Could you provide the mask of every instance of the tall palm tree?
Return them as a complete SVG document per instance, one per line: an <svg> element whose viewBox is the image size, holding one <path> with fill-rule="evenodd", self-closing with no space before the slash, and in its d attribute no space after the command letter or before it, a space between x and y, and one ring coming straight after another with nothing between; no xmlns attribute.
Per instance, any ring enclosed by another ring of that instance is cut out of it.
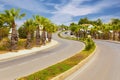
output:
<svg viewBox="0 0 120 80"><path fill-rule="evenodd" d="M32 31L33 33L35 29L35 25L33 24L35 24L33 20L31 19L30 19L26 21L23 26L24 26L25 31L26 29L27 35L26 46L24 47L28 48L31 48L31 37Z"/></svg>
<svg viewBox="0 0 120 80"><path fill-rule="evenodd" d="M52 33L55 31L55 27L56 27L53 23L49 23L46 28L47 34L48 42L51 42L52 37Z"/></svg>
<svg viewBox="0 0 120 80"><path fill-rule="evenodd" d="M41 35L42 39L42 44L45 45L46 43L46 28L48 24L50 21L50 20L42 16L40 16L40 23L43 27L42 36Z"/></svg>
<svg viewBox="0 0 120 80"><path fill-rule="evenodd" d="M40 21L40 16L38 15L33 16L34 19L36 24L36 45L40 45L40 24L41 26Z"/></svg>
<svg viewBox="0 0 120 80"><path fill-rule="evenodd" d="M15 9L13 8L9 10L5 10L4 14L2 15L7 19L5 21L9 26L10 27L12 28L11 41L11 45L10 43L11 47L10 46L11 49L9 50L13 50L17 49L17 45L18 39L16 27L15 21L16 19L20 19L25 16L25 13L21 14L20 13L20 9Z"/></svg>

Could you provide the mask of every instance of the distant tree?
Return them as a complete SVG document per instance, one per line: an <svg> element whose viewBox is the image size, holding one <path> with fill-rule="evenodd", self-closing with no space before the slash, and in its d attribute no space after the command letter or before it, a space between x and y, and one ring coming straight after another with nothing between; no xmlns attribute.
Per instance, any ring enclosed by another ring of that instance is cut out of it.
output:
<svg viewBox="0 0 120 80"><path fill-rule="evenodd" d="M27 33L24 27L22 26L18 29L19 37L19 38L23 38L23 39L27 38Z"/></svg>
<svg viewBox="0 0 120 80"><path fill-rule="evenodd" d="M82 24L89 24L90 22L86 16L85 18L81 18L78 23L79 25Z"/></svg>
<svg viewBox="0 0 120 80"><path fill-rule="evenodd" d="M97 26L101 26L102 24L102 23L101 19L98 19L95 21Z"/></svg>
<svg viewBox="0 0 120 80"><path fill-rule="evenodd" d="M119 35L118 36L119 42L120 40L120 19L114 18L112 18L111 21L110 25L112 26L113 34L113 40L116 40L116 33L118 32Z"/></svg>

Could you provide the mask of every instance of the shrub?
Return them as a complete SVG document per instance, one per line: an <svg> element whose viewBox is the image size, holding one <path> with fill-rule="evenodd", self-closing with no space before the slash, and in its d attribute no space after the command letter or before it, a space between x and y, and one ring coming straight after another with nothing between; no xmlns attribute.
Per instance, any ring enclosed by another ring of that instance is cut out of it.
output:
<svg viewBox="0 0 120 80"><path fill-rule="evenodd" d="M5 38L1 40L0 43L0 50L9 50L10 43L9 45L10 42L8 38Z"/></svg>
<svg viewBox="0 0 120 80"><path fill-rule="evenodd" d="M95 45L92 39L90 38L86 38L85 42L86 46L85 45L85 50L89 50L90 49L94 46L95 46Z"/></svg>
<svg viewBox="0 0 120 80"><path fill-rule="evenodd" d="M19 39L18 44L18 49L24 49L25 47L26 39Z"/></svg>

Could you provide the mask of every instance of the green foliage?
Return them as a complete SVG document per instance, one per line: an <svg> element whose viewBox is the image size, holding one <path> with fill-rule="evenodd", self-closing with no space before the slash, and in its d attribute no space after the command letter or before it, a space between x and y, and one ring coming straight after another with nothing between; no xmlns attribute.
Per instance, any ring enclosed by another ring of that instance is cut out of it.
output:
<svg viewBox="0 0 120 80"><path fill-rule="evenodd" d="M68 26L67 26L63 24L59 26L61 30L68 30Z"/></svg>
<svg viewBox="0 0 120 80"><path fill-rule="evenodd" d="M84 24L88 24L97 25L99 26L103 24L101 20L102 19L98 19L94 21L90 20L86 17L85 18L81 18L78 23L78 25Z"/></svg>
<svg viewBox="0 0 120 80"><path fill-rule="evenodd" d="M25 27L21 27L18 29L19 37L20 38L26 39L25 38L27 37L27 33L24 28Z"/></svg>
<svg viewBox="0 0 120 80"><path fill-rule="evenodd" d="M24 17L25 15L25 13L20 14L20 9L17 9L13 8L9 10L5 10L3 14L2 15L3 19L1 19L5 21L3 22L6 23L8 27L13 27L13 24L15 24L15 20L18 19L20 19Z"/></svg>
<svg viewBox="0 0 120 80"><path fill-rule="evenodd" d="M15 20L23 18L26 14L25 13L21 13L20 10L21 9L10 8L12 9L6 10L2 13L0 13L0 33L1 31L0 36L0 40L3 40L1 39L8 36L9 29L12 28L12 30L15 30L11 32L14 34L16 34L16 35L12 35L12 38L10 39L14 39L16 40L11 40L12 45L9 46L14 47L14 48L15 49L16 49L15 47L18 47L16 46L20 44L21 46L22 44L22 42L17 42L17 39L14 38L17 37L16 25ZM25 39L29 33L31 37L29 38L33 39L34 35L34 31L36 30L39 25L40 27L43 26L43 31L47 31L49 36L50 36L50 40L52 37L52 33L57 31L58 27L57 29L57 25L53 24L49 19L39 15L35 15L34 14L33 19L30 19L26 20L26 21L18 30L19 34L19 38ZM3 49L2 47L1 49ZM10 48L12 49L14 49L12 48Z"/></svg>
<svg viewBox="0 0 120 80"><path fill-rule="evenodd" d="M24 29L27 33L30 32L28 33L34 32L35 28L36 30L35 23L33 20L34 19L28 19L23 25Z"/></svg>
<svg viewBox="0 0 120 80"><path fill-rule="evenodd" d="M89 24L89 21L87 17L83 18L81 18L78 23L79 24Z"/></svg>
<svg viewBox="0 0 120 80"><path fill-rule="evenodd" d="M85 50L90 50L93 46L94 48L95 44L91 38L88 38L84 41L86 45L85 46Z"/></svg>

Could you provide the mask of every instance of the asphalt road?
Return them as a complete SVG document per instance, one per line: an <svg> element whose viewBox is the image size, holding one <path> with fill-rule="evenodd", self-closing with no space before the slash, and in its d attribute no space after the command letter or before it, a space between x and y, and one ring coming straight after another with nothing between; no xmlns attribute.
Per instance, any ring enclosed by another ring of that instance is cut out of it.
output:
<svg viewBox="0 0 120 80"><path fill-rule="evenodd" d="M59 44L51 48L44 50L36 52L33 54L25 56L23 56L12 59L1 62L0 63L0 80L15 80L17 78L33 73L37 71L45 68L49 66L65 59L73 55L78 52L84 47L83 44L83 43L76 41L65 40L61 39L55 34L53 38L59 42Z"/></svg>
<svg viewBox="0 0 120 80"><path fill-rule="evenodd" d="M82 67L82 68L78 70L74 73L65 79L66 80L120 80L120 44L107 42L106 41L96 40L95 39L96 45L97 43L98 48L95 54L91 60Z"/></svg>

